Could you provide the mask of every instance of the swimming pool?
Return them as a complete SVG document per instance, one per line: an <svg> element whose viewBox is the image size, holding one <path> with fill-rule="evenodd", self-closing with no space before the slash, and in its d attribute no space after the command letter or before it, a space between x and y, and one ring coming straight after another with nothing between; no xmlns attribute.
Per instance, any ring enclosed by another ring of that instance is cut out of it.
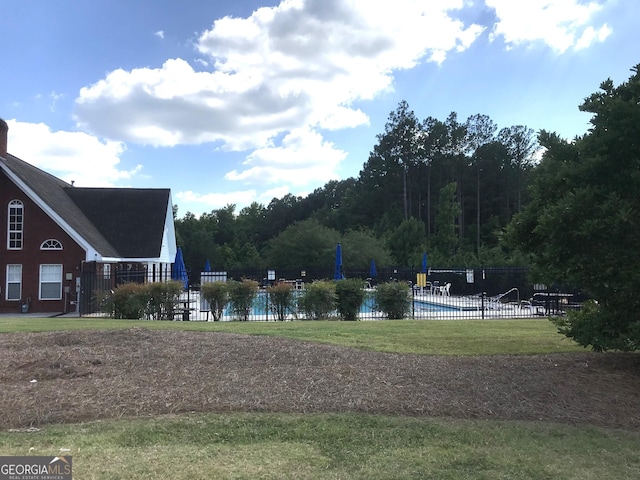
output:
<svg viewBox="0 0 640 480"><path fill-rule="evenodd" d="M459 312L465 310L464 308L436 303L424 300L413 299L413 308L416 313L430 313ZM248 316L255 317L270 318L274 316L273 312L269 310L269 305L267 293L262 291L257 294L253 304L252 309ZM374 300L372 295L367 294L360 309L359 316L363 318L371 318L384 317L384 314L374 309ZM228 305L223 314L225 319L231 319L235 316ZM337 312L333 312L336 317Z"/></svg>
<svg viewBox="0 0 640 480"><path fill-rule="evenodd" d="M415 311L420 312L459 312L464 310L463 308L459 307L430 302L423 300L414 300L414 305Z"/></svg>

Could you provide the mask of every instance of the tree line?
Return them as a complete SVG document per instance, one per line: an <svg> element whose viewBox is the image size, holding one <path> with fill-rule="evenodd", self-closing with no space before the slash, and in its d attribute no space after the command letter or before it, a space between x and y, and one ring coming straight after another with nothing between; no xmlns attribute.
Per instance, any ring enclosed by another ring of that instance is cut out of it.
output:
<svg viewBox="0 0 640 480"><path fill-rule="evenodd" d="M487 115L474 115L461 122L454 111L444 121L431 117L420 121L405 100L390 114L386 124L357 178L328 182L305 197L291 195L275 198L266 206L255 202L239 211L232 205L197 216L190 212L175 220L178 243L183 249L187 266L197 269L209 259L215 269L312 267L332 265L336 244L341 241L351 267L366 268L373 259L381 266L418 266L423 252L428 251L432 262L441 266L462 266L520 264L525 261L500 245L500 236L503 229L528 201L527 190L538 144L532 129L519 125L500 129Z"/></svg>

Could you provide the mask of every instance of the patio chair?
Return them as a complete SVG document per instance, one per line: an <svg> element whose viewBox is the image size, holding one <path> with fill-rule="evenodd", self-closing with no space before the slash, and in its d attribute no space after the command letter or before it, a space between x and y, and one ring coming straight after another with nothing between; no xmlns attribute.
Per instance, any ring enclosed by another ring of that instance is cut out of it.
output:
<svg viewBox="0 0 640 480"><path fill-rule="evenodd" d="M438 288L438 293L444 296L450 296L450 291L451 283L446 283L445 285Z"/></svg>

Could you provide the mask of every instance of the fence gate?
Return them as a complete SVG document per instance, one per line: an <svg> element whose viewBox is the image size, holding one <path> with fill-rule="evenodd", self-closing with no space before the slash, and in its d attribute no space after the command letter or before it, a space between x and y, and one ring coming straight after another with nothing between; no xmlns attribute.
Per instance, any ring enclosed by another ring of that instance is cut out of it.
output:
<svg viewBox="0 0 640 480"><path fill-rule="evenodd" d="M144 283L147 279L148 272L146 267L141 264L103 264L95 262L88 262L84 264L81 274L81 280L79 304L79 312L80 316L99 312L105 300L113 289L124 283Z"/></svg>

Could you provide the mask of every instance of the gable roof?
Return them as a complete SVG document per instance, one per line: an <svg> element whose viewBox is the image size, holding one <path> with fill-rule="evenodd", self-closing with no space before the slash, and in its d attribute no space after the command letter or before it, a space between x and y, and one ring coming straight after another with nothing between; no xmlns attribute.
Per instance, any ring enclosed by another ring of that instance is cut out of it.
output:
<svg viewBox="0 0 640 480"><path fill-rule="evenodd" d="M161 189L81 188L69 187L64 190L68 196L80 209L85 216L102 234L115 249L120 257L135 258L152 258L160 256L165 225L166 210L169 203L169 189Z"/></svg>
<svg viewBox="0 0 640 480"><path fill-rule="evenodd" d="M168 221L171 207L170 189L88 188L75 187L37 168L10 154L4 157L0 157L0 168L37 204L76 241L87 250L87 260L94 260L93 256L116 259L157 260L166 255L165 241L174 239L173 223ZM175 252L175 248L169 248L169 252Z"/></svg>

